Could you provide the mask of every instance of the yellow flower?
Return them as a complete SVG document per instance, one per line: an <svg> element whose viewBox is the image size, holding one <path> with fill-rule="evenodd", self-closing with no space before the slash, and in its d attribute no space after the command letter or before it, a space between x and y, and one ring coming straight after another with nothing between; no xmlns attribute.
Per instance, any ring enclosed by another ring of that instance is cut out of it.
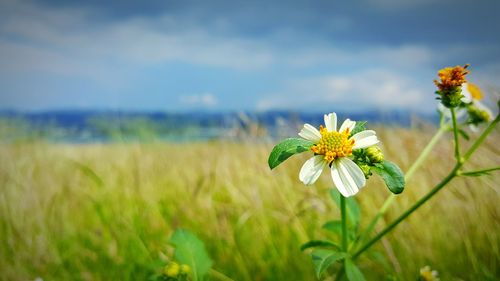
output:
<svg viewBox="0 0 500 281"><path fill-rule="evenodd" d="M449 91L455 88L460 87L466 82L465 76L470 72L466 70L469 65L467 64L464 66L447 67L438 71L438 75L441 81L434 80L434 82L437 86L440 91Z"/></svg>
<svg viewBox="0 0 500 281"><path fill-rule="evenodd" d="M170 263L164 268L164 273L166 276L174 278L178 276L180 271L180 267L178 263L174 262Z"/></svg>
<svg viewBox="0 0 500 281"><path fill-rule="evenodd" d="M438 278L438 272L435 270L431 270L430 266L426 266L420 269L420 280L425 281L437 281L441 280Z"/></svg>

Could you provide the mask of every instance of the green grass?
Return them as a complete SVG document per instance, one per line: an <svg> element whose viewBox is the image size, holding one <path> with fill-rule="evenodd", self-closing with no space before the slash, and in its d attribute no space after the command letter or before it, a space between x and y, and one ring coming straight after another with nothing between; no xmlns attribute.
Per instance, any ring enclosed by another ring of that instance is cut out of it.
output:
<svg viewBox="0 0 500 281"><path fill-rule="evenodd" d="M214 142L189 144L154 143L70 145L31 142L4 144L0 147L0 280L34 280L37 276L46 280L147 280L164 256L171 256L172 249L166 243L176 228L186 228L202 239L215 263L214 268L235 280L315 280L309 253L299 252L300 245L310 239L327 238L329 233L321 229L322 223L340 216L335 204L327 196L332 183L327 173L312 187L303 186L298 179L298 172L307 155L295 156L271 172L267 166L267 160L272 144ZM499 173L481 178L458 178L375 246L375 250L388 257L384 265L378 262L374 255L360 259L358 264L369 280L382 280L389 275L396 275L402 280L415 280L420 267L428 265L440 272L441 280L497 280L500 276L500 216ZM378 225L378 231L414 202L442 178L453 165L451 138L440 143ZM377 130L386 156L406 171L431 136L429 132L399 129ZM356 198L362 208L362 222L365 226L389 193L380 179L374 177ZM499 134L496 130L468 165L471 169L498 165L500 150L498 146Z"/></svg>

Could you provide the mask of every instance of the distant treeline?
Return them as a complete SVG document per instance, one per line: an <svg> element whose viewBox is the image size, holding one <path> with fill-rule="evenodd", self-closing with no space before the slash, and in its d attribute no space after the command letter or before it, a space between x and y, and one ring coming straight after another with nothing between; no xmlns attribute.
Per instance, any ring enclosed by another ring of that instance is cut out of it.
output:
<svg viewBox="0 0 500 281"><path fill-rule="evenodd" d="M323 123L323 114L285 111L253 112L232 112L226 113L204 112L175 113L153 112L88 111L68 111L52 111L31 113L13 112L15 111L0 112L0 138L4 141L13 141L21 139L46 139L51 141L74 142L144 141L153 140L185 141L218 139L278 137L296 133L297 128L305 122L317 125ZM381 123L407 127L413 126L416 121L435 122L437 117L430 115L418 115L401 111L370 111L361 113L338 113L340 119L349 118L356 120L364 120L373 123Z"/></svg>

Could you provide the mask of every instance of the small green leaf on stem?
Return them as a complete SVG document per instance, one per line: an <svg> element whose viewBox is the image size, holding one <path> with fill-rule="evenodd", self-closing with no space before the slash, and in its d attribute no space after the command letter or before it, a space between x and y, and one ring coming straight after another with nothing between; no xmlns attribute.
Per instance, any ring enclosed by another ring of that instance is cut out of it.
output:
<svg viewBox="0 0 500 281"><path fill-rule="evenodd" d="M462 129L458 129L458 133L466 140L468 141L470 138L468 134L463 130Z"/></svg>
<svg viewBox="0 0 500 281"><path fill-rule="evenodd" d="M342 225L340 220L333 220L325 223L322 227L322 228L338 235L342 235L342 229L341 225Z"/></svg>
<svg viewBox="0 0 500 281"><path fill-rule="evenodd" d="M366 130L365 124L366 126L367 121L357 121L354 128L351 133L350 136L356 135L355 134L360 132Z"/></svg>
<svg viewBox="0 0 500 281"><path fill-rule="evenodd" d="M170 240L170 243L176 247L174 255L175 260L183 264L187 264L191 268L192 280L195 281L204 280L204 276L208 273L213 263L208 254L202 241L189 231L180 229L175 231Z"/></svg>
<svg viewBox="0 0 500 281"><path fill-rule="evenodd" d="M345 261L345 270L347 277L348 280L351 281L364 281L366 280L363 275L361 271L359 269L350 258L347 258Z"/></svg>
<svg viewBox="0 0 500 281"><path fill-rule="evenodd" d="M274 169L276 167L284 161L295 154L300 153L307 151L312 147L313 143L307 140L299 138L288 138L283 141L275 146L270 154L268 161L268 166L269 164L270 169Z"/></svg>
<svg viewBox="0 0 500 281"><path fill-rule="evenodd" d="M314 247L321 247L334 248L337 250L341 250L340 246L333 242L326 240L311 240L301 245L300 250L303 251L306 249Z"/></svg>
<svg viewBox="0 0 500 281"><path fill-rule="evenodd" d="M347 254L343 252L334 251L330 250L318 249L319 250L314 250L311 255L317 278L320 279L321 275L334 263L347 257Z"/></svg>
<svg viewBox="0 0 500 281"><path fill-rule="evenodd" d="M405 181L403 173L399 167L395 164L389 161L385 160L381 163L379 163L372 167L372 170L382 177L390 191L395 194L399 194L399 193L403 192L405 185Z"/></svg>

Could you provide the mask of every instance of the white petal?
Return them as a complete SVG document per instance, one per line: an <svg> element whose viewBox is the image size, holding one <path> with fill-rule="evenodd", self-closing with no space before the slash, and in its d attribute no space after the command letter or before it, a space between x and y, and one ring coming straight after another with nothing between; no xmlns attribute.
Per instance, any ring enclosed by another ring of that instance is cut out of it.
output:
<svg viewBox="0 0 500 281"><path fill-rule="evenodd" d="M346 182L344 177L340 175L342 173L340 169L339 165L337 161L333 161L331 167L331 175L335 186L344 197L348 197L353 195L358 192L357 191L352 189L352 185L348 182Z"/></svg>
<svg viewBox="0 0 500 281"><path fill-rule="evenodd" d="M354 129L356 122L354 121L349 120L351 119L346 119L341 126L339 130L339 132L344 132L348 127L350 133L351 132L352 132L353 128Z"/></svg>
<svg viewBox="0 0 500 281"><path fill-rule="evenodd" d="M343 196L348 197L355 195L359 190L361 186L362 188L361 182L362 183L360 179L357 171L355 171L354 176L350 174L349 169L344 163L343 161L339 160L333 162L331 168L332 178L336 187ZM357 185L360 184L360 186Z"/></svg>
<svg viewBox="0 0 500 281"><path fill-rule="evenodd" d="M348 171L353 178L355 182L359 189L360 189L365 186L366 182L366 179L363 172L358 166L358 165L354 163L351 159L347 158L341 158L340 161L341 165L342 165L347 168Z"/></svg>
<svg viewBox="0 0 500 281"><path fill-rule="evenodd" d="M331 167L331 175L335 186L341 194L345 197L349 194L349 192L344 185L344 184L341 177L340 178L340 173L337 167L336 162L337 161L333 161Z"/></svg>
<svg viewBox="0 0 500 281"><path fill-rule="evenodd" d="M336 133L337 129L337 117L336 113L331 113L329 114L324 116L325 125L327 129L327 131L331 132L335 131Z"/></svg>
<svg viewBox="0 0 500 281"><path fill-rule="evenodd" d="M467 83L463 83L461 89L463 97L462 96L461 101L465 103L469 103L473 101L472 95L471 94L468 89L468 85Z"/></svg>
<svg viewBox="0 0 500 281"><path fill-rule="evenodd" d="M305 139L308 140L315 142L319 142L320 138L321 140L321 135L319 131L311 125L306 123L301 131L300 130L299 136L300 136Z"/></svg>
<svg viewBox="0 0 500 281"><path fill-rule="evenodd" d="M359 132L350 138L355 140L355 142L353 148L354 149L365 148L377 144L379 141L374 130L366 130L361 132Z"/></svg>
<svg viewBox="0 0 500 281"><path fill-rule="evenodd" d="M308 185L312 184L318 179L321 174L322 171L327 164L328 163L324 160L324 156L320 155L317 155L307 160L302 167L299 174L299 178L304 184Z"/></svg>
<svg viewBox="0 0 500 281"><path fill-rule="evenodd" d="M493 113L490 109L490 108L486 106L481 102L477 100L474 103L474 104L477 108L481 110L486 111L486 112L489 116L490 121L492 118L493 120Z"/></svg>

